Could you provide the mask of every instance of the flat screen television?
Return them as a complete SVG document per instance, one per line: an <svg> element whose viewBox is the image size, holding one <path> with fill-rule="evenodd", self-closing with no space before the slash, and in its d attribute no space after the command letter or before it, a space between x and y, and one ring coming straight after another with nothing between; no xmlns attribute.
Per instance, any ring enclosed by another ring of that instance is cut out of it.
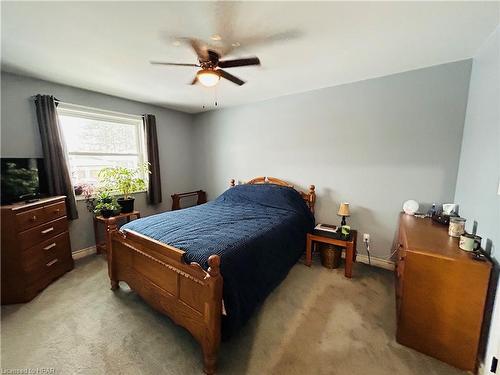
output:
<svg viewBox="0 0 500 375"><path fill-rule="evenodd" d="M9 204L22 201L32 201L44 196L48 195L47 181L44 166L43 159L39 158L1 158L1 204Z"/></svg>

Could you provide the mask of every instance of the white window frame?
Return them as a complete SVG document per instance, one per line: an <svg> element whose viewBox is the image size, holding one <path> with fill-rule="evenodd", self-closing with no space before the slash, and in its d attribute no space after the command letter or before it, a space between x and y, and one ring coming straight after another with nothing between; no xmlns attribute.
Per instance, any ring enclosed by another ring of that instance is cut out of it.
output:
<svg viewBox="0 0 500 375"><path fill-rule="evenodd" d="M91 156L95 155L100 156L137 156L139 165L147 162L147 157L145 143L145 137L143 125L143 117L141 116L122 113L73 104L61 102L58 103L57 110L58 116L64 116L81 118L93 120L99 120L109 122L115 122L121 124L127 124L137 126L137 147L138 153L113 153L91 152L71 152L67 149L66 151L68 155ZM141 174L141 179L142 177L146 183L146 187L148 184L148 174ZM145 189L138 192L144 192L147 190Z"/></svg>

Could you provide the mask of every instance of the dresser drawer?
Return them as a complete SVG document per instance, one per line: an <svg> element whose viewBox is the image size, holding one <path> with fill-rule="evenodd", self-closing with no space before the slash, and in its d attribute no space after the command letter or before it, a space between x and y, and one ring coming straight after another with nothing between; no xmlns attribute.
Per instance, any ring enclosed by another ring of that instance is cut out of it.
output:
<svg viewBox="0 0 500 375"><path fill-rule="evenodd" d="M56 245L55 250L29 265L25 270L28 283L33 283L43 279L48 279L50 280L58 276L66 271L59 271L61 268L65 270L68 269L67 265L73 262L70 249L61 247L58 249Z"/></svg>
<svg viewBox="0 0 500 375"><path fill-rule="evenodd" d="M65 201L60 201L62 202L55 203L44 207L44 213L47 221L50 221L66 215L66 208Z"/></svg>
<svg viewBox="0 0 500 375"><path fill-rule="evenodd" d="M31 272L39 269L47 263L58 257L68 256L71 252L69 236L69 232L64 232L48 240L27 249L23 251L23 267L26 272Z"/></svg>
<svg viewBox="0 0 500 375"><path fill-rule="evenodd" d="M45 211L43 207L39 207L41 208L34 209L20 213L16 215L16 219L17 227L18 231L23 231L30 228L40 225L46 222L47 220L45 216Z"/></svg>
<svg viewBox="0 0 500 375"><path fill-rule="evenodd" d="M65 216L58 219L36 227L23 232L19 233L19 239L20 245L22 249L27 249L41 242L43 242L54 237L56 235L68 230L68 222Z"/></svg>
<svg viewBox="0 0 500 375"><path fill-rule="evenodd" d="M73 269L73 260L70 255L63 258L57 258L52 261L47 263L44 270L37 273L30 273L28 276L28 284L26 287L26 294L29 299L33 298L38 292L42 290L47 286L54 280L61 276L65 273Z"/></svg>

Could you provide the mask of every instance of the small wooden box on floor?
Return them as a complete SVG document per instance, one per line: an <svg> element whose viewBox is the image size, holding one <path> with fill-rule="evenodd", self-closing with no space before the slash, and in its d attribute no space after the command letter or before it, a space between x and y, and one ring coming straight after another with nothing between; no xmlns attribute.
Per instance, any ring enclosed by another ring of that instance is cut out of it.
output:
<svg viewBox="0 0 500 375"><path fill-rule="evenodd" d="M31 203L17 203L1 207L1 282L1 303L6 304L26 302L32 299L55 279L59 277L74 267L70 243L64 196L59 196L44 199Z"/></svg>
<svg viewBox="0 0 500 375"><path fill-rule="evenodd" d="M397 329L397 342L441 360L463 370L476 371L478 350L491 269L491 262L474 260L471 253L460 250L457 238L448 237L447 226L433 223L431 219L422 219L402 214L400 220L396 273Z"/></svg>

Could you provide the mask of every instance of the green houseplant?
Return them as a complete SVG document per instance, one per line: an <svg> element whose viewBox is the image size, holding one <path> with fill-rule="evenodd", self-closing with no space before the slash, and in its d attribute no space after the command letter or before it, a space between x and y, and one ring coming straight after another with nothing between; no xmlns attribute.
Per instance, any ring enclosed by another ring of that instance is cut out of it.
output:
<svg viewBox="0 0 500 375"><path fill-rule="evenodd" d="M117 201L120 206L123 213L128 213L134 211L134 198L131 194L138 191L146 189L146 184L142 176L149 173L148 164L144 163L135 168L118 167L109 167L100 170L98 175L100 184L108 191L118 191L123 195Z"/></svg>
<svg viewBox="0 0 500 375"><path fill-rule="evenodd" d="M117 201L111 194L109 191L100 191L97 195L95 199L95 203L94 212L97 215L101 215L106 218L117 215L120 212L121 208Z"/></svg>
<svg viewBox="0 0 500 375"><path fill-rule="evenodd" d="M108 217L116 216L120 211L120 206L116 203L97 203L95 207L94 212L96 215L101 215L105 218L110 218Z"/></svg>

